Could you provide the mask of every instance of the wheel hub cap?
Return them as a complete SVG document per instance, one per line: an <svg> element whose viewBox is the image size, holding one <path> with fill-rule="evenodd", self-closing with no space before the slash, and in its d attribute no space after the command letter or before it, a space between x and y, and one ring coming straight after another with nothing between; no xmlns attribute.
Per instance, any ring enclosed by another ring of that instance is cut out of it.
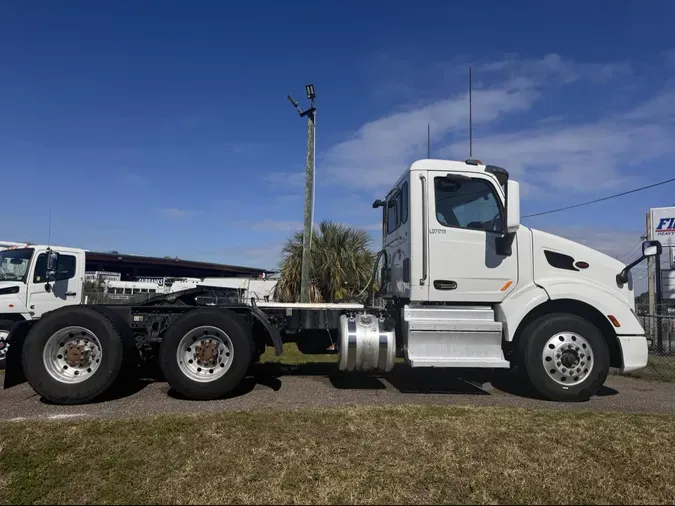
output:
<svg viewBox="0 0 675 506"><path fill-rule="evenodd" d="M232 364L234 353L234 347L228 335L220 329L212 326L202 326L193 329L184 335L177 348L176 357L181 372L190 379L200 382L208 382L216 380L224 375L228 371Z"/></svg>
<svg viewBox="0 0 675 506"><path fill-rule="evenodd" d="M544 347L542 354L542 363L549 377L559 384L566 386L572 386L582 383L588 376L593 368L594 360L593 351L588 341L578 334L570 332L563 332L556 334L549 339Z"/></svg>
<svg viewBox="0 0 675 506"><path fill-rule="evenodd" d="M211 366L215 366L219 355L219 350L218 341L210 340L206 342L202 341L197 346L196 344L194 357L198 364L198 365Z"/></svg>
<svg viewBox="0 0 675 506"><path fill-rule="evenodd" d="M102 357L102 348L100 342L95 334L86 328L73 326L64 328L54 333L48 340L43 351L43 363L48 373L59 382L68 383L79 383L92 376L100 365Z"/></svg>

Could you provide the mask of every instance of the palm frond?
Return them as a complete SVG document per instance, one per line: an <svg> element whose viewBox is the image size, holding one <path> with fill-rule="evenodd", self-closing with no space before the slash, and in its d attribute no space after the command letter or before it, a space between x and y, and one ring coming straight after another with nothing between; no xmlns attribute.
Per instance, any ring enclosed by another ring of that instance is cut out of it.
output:
<svg viewBox="0 0 675 506"><path fill-rule="evenodd" d="M312 239L310 274L310 301L315 302L333 302L337 300L353 298L363 290L372 274L374 255L370 248L370 238L367 231L324 220L318 226L314 231ZM282 260L280 264L280 278L275 289L275 297L281 302L293 302L299 300L301 275L303 234L299 232L288 239L282 251Z"/></svg>

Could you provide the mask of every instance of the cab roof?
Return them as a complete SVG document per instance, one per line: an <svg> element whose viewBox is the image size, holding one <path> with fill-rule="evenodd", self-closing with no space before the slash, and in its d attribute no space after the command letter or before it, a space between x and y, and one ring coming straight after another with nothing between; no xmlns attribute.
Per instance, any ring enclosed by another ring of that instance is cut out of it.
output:
<svg viewBox="0 0 675 506"><path fill-rule="evenodd" d="M407 171L412 172L421 170L444 171L458 171L463 172L488 173L492 174L496 177L500 184L504 185L509 177L508 172L503 168L492 165L482 164L480 160L470 159L463 161L432 159L423 159L413 162Z"/></svg>

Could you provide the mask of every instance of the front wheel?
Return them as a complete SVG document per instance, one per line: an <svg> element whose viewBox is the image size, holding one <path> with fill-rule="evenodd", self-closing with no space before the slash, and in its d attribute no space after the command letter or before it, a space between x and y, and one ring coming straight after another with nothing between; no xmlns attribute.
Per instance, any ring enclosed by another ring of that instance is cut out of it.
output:
<svg viewBox="0 0 675 506"><path fill-rule="evenodd" d="M571 314L558 313L543 316L528 325L521 337L520 358L528 378L536 390L549 400L566 402L583 401L587 400L601 388L607 377L609 370L609 352L607 344L597 328L585 319Z"/></svg>

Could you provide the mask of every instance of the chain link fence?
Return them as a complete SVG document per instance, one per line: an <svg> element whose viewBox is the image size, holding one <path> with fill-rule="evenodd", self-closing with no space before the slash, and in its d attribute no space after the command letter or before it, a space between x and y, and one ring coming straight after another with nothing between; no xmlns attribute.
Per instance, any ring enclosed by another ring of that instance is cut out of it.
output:
<svg viewBox="0 0 675 506"><path fill-rule="evenodd" d="M649 355L648 366L643 370L628 375L666 381L675 381L675 305L664 305L651 312L648 305L636 305L636 313L641 324L645 330L648 339Z"/></svg>

